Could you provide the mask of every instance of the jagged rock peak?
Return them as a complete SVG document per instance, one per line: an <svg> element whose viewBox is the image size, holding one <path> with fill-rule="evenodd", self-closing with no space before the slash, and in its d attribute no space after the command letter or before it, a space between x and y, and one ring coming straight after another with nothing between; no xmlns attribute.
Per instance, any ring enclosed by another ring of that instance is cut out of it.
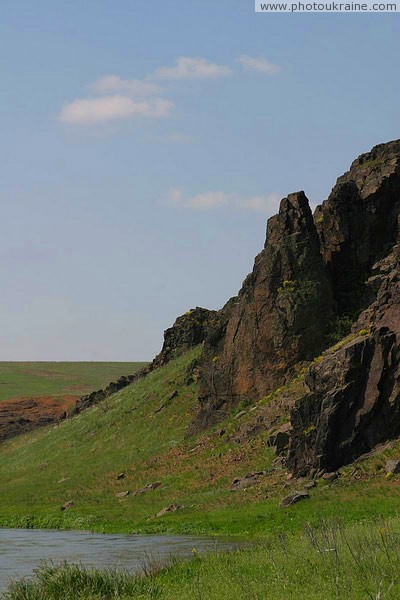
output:
<svg viewBox="0 0 400 600"><path fill-rule="evenodd" d="M296 233L307 233L316 234L316 230L308 199L303 191L289 194L289 195L281 200L278 214L269 219L267 225L267 232L265 246L272 245L281 244L282 236L292 235Z"/></svg>
<svg viewBox="0 0 400 600"><path fill-rule="evenodd" d="M339 185L345 182L354 181L359 191L361 198L365 198L375 191L377 187L381 184L383 180L395 174L400 175L400 140L395 140L390 142L377 145L369 152L362 154L356 159L352 163L350 170L340 177L337 182Z"/></svg>

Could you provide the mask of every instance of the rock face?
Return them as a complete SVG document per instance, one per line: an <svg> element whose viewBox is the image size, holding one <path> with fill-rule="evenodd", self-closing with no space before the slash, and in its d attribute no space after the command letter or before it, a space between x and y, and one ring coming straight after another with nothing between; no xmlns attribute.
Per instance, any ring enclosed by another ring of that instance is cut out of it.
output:
<svg viewBox="0 0 400 600"><path fill-rule="evenodd" d="M331 470L350 462L379 443L400 435L400 267L397 248L389 260L385 259L381 265L386 270L391 263L391 271L372 276L373 283L380 282L376 300L360 316L353 328L354 334L348 342L334 352L323 357L322 361L311 367L304 381L310 390L297 403L291 418L293 430L287 465L296 472L308 472L313 468Z"/></svg>
<svg viewBox="0 0 400 600"><path fill-rule="evenodd" d="M193 428L202 428L216 421L239 400L260 398L291 377L296 366L302 361L309 360L323 349L325 342L325 335L334 310L334 303L330 284L321 254L318 236L308 201L302 191L281 200L279 214L268 220L265 248L256 258L252 273L247 277L237 297L231 299L217 316L210 322L202 364L202 381L200 399L201 409Z"/></svg>
<svg viewBox="0 0 400 600"><path fill-rule="evenodd" d="M319 226L324 256L331 271L335 295L342 311L367 306L353 326L353 333L344 344L323 356L307 373L305 380L308 390L296 404L291 417L293 427L287 464L296 473L308 473L315 469L333 470L369 451L377 444L400 436L400 252L399 245L400 183L400 141L375 147L372 152L357 159L348 174L341 178L332 195L317 213L325 215ZM352 188L352 201L339 194L343 186ZM332 241L335 237L339 242L335 245Z"/></svg>
<svg viewBox="0 0 400 600"><path fill-rule="evenodd" d="M349 171L339 178L328 199L315 211L315 220L321 243L321 251L332 278L334 291L338 304L339 313L348 313L359 309L365 281L373 264L393 247L399 234L400 182L400 140L376 146L371 152L362 155L353 162Z"/></svg>
<svg viewBox="0 0 400 600"><path fill-rule="evenodd" d="M293 194L282 200L278 214L268 221L266 242L242 288L209 323L202 363L200 399L200 410L191 430L196 431L224 417L237 402L259 399L283 384L308 360L315 359L322 350L326 350L311 366L305 377L305 391L292 410L289 449L286 465L295 473L304 475L319 471L331 472L372 449L375 445L400 435L400 189L400 140L377 146L353 162L349 171L339 178L328 199L316 209L313 219L304 193ZM342 317L355 320L351 335L331 350L327 350L327 332Z"/></svg>

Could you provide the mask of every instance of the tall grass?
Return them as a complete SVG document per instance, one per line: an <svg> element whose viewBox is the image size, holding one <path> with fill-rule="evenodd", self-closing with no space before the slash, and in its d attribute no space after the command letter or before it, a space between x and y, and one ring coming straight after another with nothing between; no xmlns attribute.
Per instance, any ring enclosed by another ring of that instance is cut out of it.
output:
<svg viewBox="0 0 400 600"><path fill-rule="evenodd" d="M91 570L65 564L59 567L43 566L32 581L14 582L3 596L4 600L97 600L161 598L167 600L221 600L234 598L246 600L268 599L273 600L302 599L381 600L400 598L400 521L394 521L345 527L325 523L319 528L306 527L304 532L295 536L277 535L256 546L228 553L218 552L205 556L195 556L194 560L172 564L161 571L148 569L147 574L139 576L112 570Z"/></svg>

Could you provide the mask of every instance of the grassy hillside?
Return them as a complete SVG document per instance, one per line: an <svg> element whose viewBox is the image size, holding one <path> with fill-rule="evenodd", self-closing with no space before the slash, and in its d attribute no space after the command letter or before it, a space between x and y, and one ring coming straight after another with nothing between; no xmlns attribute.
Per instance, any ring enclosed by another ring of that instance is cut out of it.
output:
<svg viewBox="0 0 400 600"><path fill-rule="evenodd" d="M106 362L0 362L0 401L25 397L52 396L70 395L78 397L105 386L111 381L119 378L120 376L133 373L146 363Z"/></svg>
<svg viewBox="0 0 400 600"><path fill-rule="evenodd" d="M310 499L285 509L279 507L280 500L302 482L291 484L283 467L273 464L275 457L271 448L267 447L264 433L252 438L239 436L244 427L262 411L281 412L286 399L297 393L302 380L297 380L256 404L245 409L214 429L195 438L185 438L185 431L197 407L197 385L187 381L187 367L200 352L199 347L116 394L101 404L56 426L42 429L10 440L0 446L0 524L4 526L38 526L68 528L87 528L99 531L207 533L261 536L274 531L298 531L307 522L314 524L333 517L347 523L397 515L400 504L400 479L396 476L386 479L383 467L387 458L400 455L400 448L395 443L384 451L342 471L342 478L330 485L321 481L310 493ZM234 477L244 475L250 471L265 471L256 485L245 490L230 492L230 485ZM181 505L180 509L160 517L154 515L171 504ZM135 495L135 491L153 482L162 482L156 489ZM68 501L74 502L71 508L61 512L61 506ZM130 492L124 497L116 497L119 492ZM126 473L123 478L117 479L120 472Z"/></svg>

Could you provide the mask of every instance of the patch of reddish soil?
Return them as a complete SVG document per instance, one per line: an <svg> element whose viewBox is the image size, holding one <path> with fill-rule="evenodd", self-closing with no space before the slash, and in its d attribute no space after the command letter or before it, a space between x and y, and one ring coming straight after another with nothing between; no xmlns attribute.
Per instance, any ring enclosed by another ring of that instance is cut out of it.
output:
<svg viewBox="0 0 400 600"><path fill-rule="evenodd" d="M12 437L31 430L40 426L56 423L66 418L68 412L75 404L78 398L77 396L67 395L62 396L50 397L18 398L0 402L0 442Z"/></svg>

